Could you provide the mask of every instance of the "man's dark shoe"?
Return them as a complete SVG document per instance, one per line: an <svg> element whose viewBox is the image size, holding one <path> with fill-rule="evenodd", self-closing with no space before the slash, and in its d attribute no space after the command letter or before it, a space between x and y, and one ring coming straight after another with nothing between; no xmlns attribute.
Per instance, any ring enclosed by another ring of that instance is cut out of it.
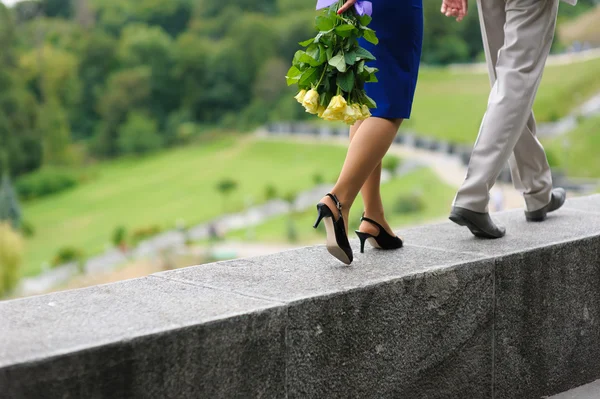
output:
<svg viewBox="0 0 600 399"><path fill-rule="evenodd" d="M459 225L468 227L472 234L479 238L494 239L500 238L504 236L506 232L505 228L500 226L495 225L488 213L481 213L458 207L453 207L449 219Z"/></svg>
<svg viewBox="0 0 600 399"><path fill-rule="evenodd" d="M530 212L525 211L525 214L527 221L534 222L540 222L546 220L547 214L557 210L561 208L564 204L566 200L566 191L562 188L556 188L552 190L551 200L549 204L542 208L538 210Z"/></svg>

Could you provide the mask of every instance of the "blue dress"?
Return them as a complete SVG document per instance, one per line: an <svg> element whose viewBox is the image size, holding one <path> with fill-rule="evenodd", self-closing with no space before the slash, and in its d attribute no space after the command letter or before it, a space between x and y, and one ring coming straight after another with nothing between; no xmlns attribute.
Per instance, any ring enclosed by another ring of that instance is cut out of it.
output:
<svg viewBox="0 0 600 399"><path fill-rule="evenodd" d="M379 41L379 45L374 45L361 38L360 45L369 51L378 59L367 64L380 70L377 74L378 82L365 84L366 93L377 103L377 109L371 109L372 116L384 118L398 118L409 119L411 114L413 99L417 82L423 39L423 11L422 0L371 0L373 5L373 19L369 27L376 31Z"/></svg>

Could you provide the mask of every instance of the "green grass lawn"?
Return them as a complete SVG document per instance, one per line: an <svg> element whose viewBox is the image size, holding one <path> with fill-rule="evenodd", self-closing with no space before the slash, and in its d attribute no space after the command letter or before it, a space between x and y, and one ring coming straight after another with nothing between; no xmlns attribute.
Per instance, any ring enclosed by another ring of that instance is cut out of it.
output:
<svg viewBox="0 0 600 399"><path fill-rule="evenodd" d="M565 137L560 137L547 142L545 144L555 157L558 166L565 169L567 175L574 177L600 178L600 117L596 117L585 120L578 128L571 132ZM569 147L565 147L565 138L568 139Z"/></svg>
<svg viewBox="0 0 600 399"><path fill-rule="evenodd" d="M411 120L406 123L405 127L420 134L461 143L472 143L476 138L481 120L486 108L490 87L487 74L468 72L454 72L448 69L424 68L420 73ZM550 66L546 69L534 106L534 111L538 122L552 121L563 117L578 105L600 90L600 58L570 65Z"/></svg>
<svg viewBox="0 0 600 399"><path fill-rule="evenodd" d="M422 168L400 178L394 179L382 186L382 194L388 220L393 227L409 224L417 224L437 218L443 218L448 214L455 192L455 188L450 187L441 182L430 169ZM261 225L253 228L252 234L247 230L241 230L229 233L226 238L248 240L250 235L254 240L262 242L288 242L287 234L290 217L286 215L272 219ZM313 242L321 239L325 231L322 225L317 232L312 228L316 215L316 210L312 209L293 216L293 222L295 226L299 242ZM425 203L422 212L411 214L397 214L394 209L399 197L405 196L418 192ZM349 223L351 232L358 227L361 214L363 209L362 200L359 196L352 209Z"/></svg>
<svg viewBox="0 0 600 399"><path fill-rule="evenodd" d="M68 192L24 204L24 216L35 228L37 234L27 242L24 270L25 276L38 273L43 262L50 262L62 246L73 246L79 248L88 256L101 252L110 243L113 232L117 226L123 225L130 230L151 225L171 228L181 218L187 225L208 220L227 212L243 209L247 200L251 199L256 203L264 202L266 184L273 184L281 194L308 189L314 185L313 176L320 171L326 181L334 181L345 156L346 148L339 146L315 145L293 143L258 141L242 136L225 138L211 143L168 151L148 158L126 159L103 163L90 168L90 174L97 178ZM215 188L218 182L225 178L234 178L239 186L229 199L225 210L221 196Z"/></svg>

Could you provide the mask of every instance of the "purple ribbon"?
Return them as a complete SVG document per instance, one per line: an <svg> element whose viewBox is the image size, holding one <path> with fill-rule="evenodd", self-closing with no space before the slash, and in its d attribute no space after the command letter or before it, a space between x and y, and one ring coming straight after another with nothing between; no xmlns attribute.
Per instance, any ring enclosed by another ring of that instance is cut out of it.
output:
<svg viewBox="0 0 600 399"><path fill-rule="evenodd" d="M358 0L354 6L356 11L358 15L362 16L366 14L367 15L372 16L372 5L371 1L362 0ZM319 10L330 6L338 2L340 0L318 0L316 9Z"/></svg>

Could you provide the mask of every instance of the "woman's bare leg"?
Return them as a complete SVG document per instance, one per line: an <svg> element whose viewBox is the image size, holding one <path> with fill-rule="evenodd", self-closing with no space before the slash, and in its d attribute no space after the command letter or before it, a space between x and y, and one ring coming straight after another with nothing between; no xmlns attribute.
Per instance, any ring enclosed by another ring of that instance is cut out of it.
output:
<svg viewBox="0 0 600 399"><path fill-rule="evenodd" d="M381 185L382 162L380 162L365 182L360 192L363 199L365 216L376 221L382 225L391 235L395 235L392 229L386 221L384 213L384 208L382 200L380 187ZM368 222L362 222L359 228L360 231L371 234L375 236L379 235L379 228ZM356 132L362 121L360 121L351 127L350 132L350 142L353 139Z"/></svg>
<svg viewBox="0 0 600 399"><path fill-rule="evenodd" d="M366 215L387 226L384 219L378 220L378 214L384 214L379 189L381 170L381 162L392 143L403 119L386 119L372 117L352 127L351 132L351 139L346 159L337 182L332 191L339 199L343 206L342 212L346 225L347 231L349 211L359 192L363 188L363 198L365 203ZM336 206L329 197L324 197L321 202L325 203L334 211ZM365 232L371 232L365 227ZM377 215L373 215L369 212L376 213Z"/></svg>

